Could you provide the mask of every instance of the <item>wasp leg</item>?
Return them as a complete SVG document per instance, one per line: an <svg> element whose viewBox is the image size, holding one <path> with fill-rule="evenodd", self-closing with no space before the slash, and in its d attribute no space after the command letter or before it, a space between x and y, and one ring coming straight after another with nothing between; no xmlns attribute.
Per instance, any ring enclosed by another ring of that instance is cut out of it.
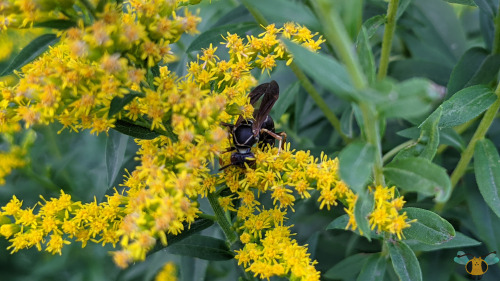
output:
<svg viewBox="0 0 500 281"><path fill-rule="evenodd" d="M236 147L229 147L229 148L222 152L221 151L222 154L233 151L237 149Z"/></svg>
<svg viewBox="0 0 500 281"><path fill-rule="evenodd" d="M278 154L280 153L282 148L284 148L284 142L286 142L286 138L287 136L285 132L275 133L267 129L263 128L261 130L262 133L266 133L278 140L279 140L279 143Z"/></svg>
<svg viewBox="0 0 500 281"><path fill-rule="evenodd" d="M223 126L228 127L232 129L235 125L230 123L222 122L220 122L220 125Z"/></svg>

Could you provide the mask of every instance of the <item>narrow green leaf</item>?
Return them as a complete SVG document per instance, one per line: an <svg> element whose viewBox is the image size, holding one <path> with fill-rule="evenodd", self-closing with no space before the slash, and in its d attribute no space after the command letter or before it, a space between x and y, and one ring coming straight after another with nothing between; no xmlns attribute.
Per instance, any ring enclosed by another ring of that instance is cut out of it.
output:
<svg viewBox="0 0 500 281"><path fill-rule="evenodd" d="M420 193L423 195L435 195L435 200L438 202L444 202L449 198L451 191L451 183L445 169L423 158L406 158L393 161L384 168L384 174L390 183L406 191L412 191Z"/></svg>
<svg viewBox="0 0 500 281"><path fill-rule="evenodd" d="M458 91L464 88L468 82L475 74L479 69L484 60L487 58L490 52L485 49L481 47L473 47L466 51L462 56L458 62L453 69L449 81L447 85L447 97L450 97Z"/></svg>
<svg viewBox="0 0 500 281"><path fill-rule="evenodd" d="M381 15L377 15L375 16L370 18L363 23L363 26L366 30L368 40L369 39L375 34L379 27L385 23L385 17Z"/></svg>
<svg viewBox="0 0 500 281"><path fill-rule="evenodd" d="M143 93L128 89L129 93L125 95L122 97L114 97L111 102L110 104L110 108L108 114L108 118L112 117L113 116L120 111L135 98L138 97L142 97L146 96Z"/></svg>
<svg viewBox="0 0 500 281"><path fill-rule="evenodd" d="M275 105L273 107L271 112L273 117L279 119L286 111L291 105L295 99L300 90L300 83L301 82L297 81L293 83L288 87L281 94L280 92L280 97L277 101Z"/></svg>
<svg viewBox="0 0 500 281"><path fill-rule="evenodd" d="M431 115L420 125L421 129L421 133L418 142L423 144L424 148L420 155L420 157L427 159L431 161L436 153L439 144L440 136L438 125L440 119L443 111L439 109Z"/></svg>
<svg viewBox="0 0 500 281"><path fill-rule="evenodd" d="M485 201L495 214L500 218L500 157L494 144L489 139L482 139L476 143L474 155L474 167L477 183L480 191Z"/></svg>
<svg viewBox="0 0 500 281"><path fill-rule="evenodd" d="M362 191L364 186L367 182L371 174L374 161L375 161L375 148L371 145L362 141L358 141L350 144L342 150L339 157L340 175L343 180L347 183L347 185L357 193Z"/></svg>
<svg viewBox="0 0 500 281"><path fill-rule="evenodd" d="M234 254L229 248L224 240L219 239L207 236L204 236L195 234L166 248L169 253L179 255L195 257L200 259L217 261L228 260L234 258Z"/></svg>
<svg viewBox="0 0 500 281"><path fill-rule="evenodd" d="M336 264L324 273L323 277L329 279L347 279L347 280L351 279L361 270L362 266L373 254L359 253L348 257Z"/></svg>
<svg viewBox="0 0 500 281"><path fill-rule="evenodd" d="M444 144L452 146L456 148L457 150L462 151L465 149L465 143L461 136L454 130L451 128L444 128L440 130L440 144Z"/></svg>
<svg viewBox="0 0 500 281"><path fill-rule="evenodd" d="M115 122L115 126L113 129L126 135L133 136L131 137L142 139L153 139L159 136L160 134L154 131L152 131L148 128L133 124L124 120L118 120Z"/></svg>
<svg viewBox="0 0 500 281"><path fill-rule="evenodd" d="M403 229L404 236L408 239L413 239L426 244L433 245L439 245L450 241L455 235L455 231L452 225L447 221L435 213L424 209L414 208L409 207L404 209L401 211L405 212L410 220L416 219L416 222L411 223L411 227Z"/></svg>
<svg viewBox="0 0 500 281"><path fill-rule="evenodd" d="M375 62L370 43L367 31L365 27L363 26L360 31L358 35L356 44L358 57L360 63L363 71L365 73L370 85L375 81L376 71Z"/></svg>
<svg viewBox="0 0 500 281"><path fill-rule="evenodd" d="M346 230L347 225L349 221L349 214L345 214L338 217L331 222L330 222L326 228L326 230L336 230L334 229L341 230ZM370 231L370 237L376 239L380 238L382 236L381 235L377 233L375 229ZM353 232L361 236L359 232L359 228L354 231Z"/></svg>
<svg viewBox="0 0 500 281"><path fill-rule="evenodd" d="M469 222L470 226L467 227L479 241L486 244L486 247L490 249L499 249L500 245L500 236L497 234L500 233L500 219L485 202L481 194L473 184L469 184L466 188L466 197L470 218ZM462 223L466 223L467 221L463 219Z"/></svg>
<svg viewBox="0 0 500 281"><path fill-rule="evenodd" d="M390 255L394 269L401 281L422 281L422 274L419 262L416 257L413 251L404 242L400 241L386 241L386 245L388 246Z"/></svg>
<svg viewBox="0 0 500 281"><path fill-rule="evenodd" d="M405 12L408 6L411 2L411 0L400 0L399 3L398 10L397 8L396 18L399 19L401 15Z"/></svg>
<svg viewBox="0 0 500 281"><path fill-rule="evenodd" d="M450 3L453 3L465 5L476 7L477 6L474 2L474 0L443 0Z"/></svg>
<svg viewBox="0 0 500 281"><path fill-rule="evenodd" d="M352 138L354 135L354 112L352 107L347 107L342 114L340 119L341 129L342 131L347 137Z"/></svg>
<svg viewBox="0 0 500 281"><path fill-rule="evenodd" d="M496 12L495 2L492 2L495 0L473 0L480 10L484 12L488 17L493 18L495 17ZM498 4L498 3L496 4L497 6Z"/></svg>
<svg viewBox="0 0 500 281"><path fill-rule="evenodd" d="M451 248L462 248L474 246L478 246L482 243L469 237L459 232L456 232L456 235L450 240L446 242L441 244L433 245L425 244L419 241L411 239L406 239L405 242L412 250L417 252L420 251L432 251Z"/></svg>
<svg viewBox="0 0 500 281"><path fill-rule="evenodd" d="M118 175L121 170L129 137L127 135L119 133L115 131L110 131L107 139L106 150L106 164L108 180L108 188L112 187Z"/></svg>
<svg viewBox="0 0 500 281"><path fill-rule="evenodd" d="M321 26L316 17L308 6L299 1L277 0L270 1L264 0L242 0L242 3L255 9L264 16L265 19L270 23L274 23L281 25L293 19L294 22L304 25L313 30L317 31L321 29Z"/></svg>
<svg viewBox="0 0 500 281"><path fill-rule="evenodd" d="M409 118L422 115L428 112L432 107L432 103L439 98L439 94L436 89L436 88L429 80L420 78L412 78L396 85L394 89L390 91L385 95L385 99L377 104L378 111L384 116L388 118L394 117Z"/></svg>
<svg viewBox="0 0 500 281"><path fill-rule="evenodd" d="M314 53L305 48L298 45L290 41L283 39L284 42L287 48L294 56L294 60L300 68L313 78L324 87L340 97L347 100L357 99L358 95L355 94L355 90L351 83L350 78L345 68L331 57L318 53Z"/></svg>
<svg viewBox="0 0 500 281"><path fill-rule="evenodd" d="M464 123L474 118L486 110L496 100L496 96L488 86L482 85L476 85L463 89L455 94L441 105L443 111L439 125L441 127L453 127Z"/></svg>
<svg viewBox="0 0 500 281"><path fill-rule="evenodd" d="M372 254L365 263L356 281L385 281L384 277L387 263L385 258L379 254Z"/></svg>
<svg viewBox="0 0 500 281"><path fill-rule="evenodd" d="M429 79L440 85L447 85L452 69L434 61L430 61L419 59L403 59L391 62L389 66L389 75L394 78L402 81L416 77L424 77Z"/></svg>
<svg viewBox="0 0 500 281"><path fill-rule="evenodd" d="M18 70L22 67L36 58L44 52L50 46L55 44L59 41L59 37L55 34L45 34L36 38L20 51L18 55L13 59L7 68L4 69L0 75L3 76L9 74L14 70Z"/></svg>
<svg viewBox="0 0 500 281"><path fill-rule="evenodd" d="M49 28L61 30L69 29L69 28L78 26L77 25L75 21L69 20L61 19L58 19L54 20L50 20L42 22L34 23L33 27Z"/></svg>
<svg viewBox="0 0 500 281"><path fill-rule="evenodd" d="M244 36L248 32L255 29L257 29L260 27L254 22L244 22L242 23L231 24L215 27L210 29L204 32L195 38L188 47L186 52L198 51L204 48L208 48L211 44L215 47L219 46L221 41L223 41L222 36L227 36L227 33L236 34L240 36Z"/></svg>
<svg viewBox="0 0 500 281"><path fill-rule="evenodd" d="M366 190L363 192L358 193L358 197L355 205L354 212L356 223L359 229L360 233L362 232L365 237L371 242L371 230L370 225L368 219L368 215L373 211L374 205L374 199L372 194Z"/></svg>

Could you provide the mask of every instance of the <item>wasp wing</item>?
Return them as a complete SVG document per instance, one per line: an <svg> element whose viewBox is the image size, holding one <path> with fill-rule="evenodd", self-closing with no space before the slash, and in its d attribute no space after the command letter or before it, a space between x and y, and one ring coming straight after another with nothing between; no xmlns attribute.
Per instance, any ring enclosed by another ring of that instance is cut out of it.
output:
<svg viewBox="0 0 500 281"><path fill-rule="evenodd" d="M496 256L496 252L491 252L493 253L488 254L484 259L485 262L489 265L495 264L496 263L500 261L500 259Z"/></svg>
<svg viewBox="0 0 500 281"><path fill-rule="evenodd" d="M272 108L278 99L279 97L279 86L275 80L270 82L265 90L264 96L258 111L254 112L254 118L255 120L252 125L252 130L254 135L258 135L263 124L270 112ZM251 100L252 102L252 97Z"/></svg>
<svg viewBox="0 0 500 281"><path fill-rule="evenodd" d="M252 90L249 94L250 99L250 103L253 107L254 106L256 102L260 99L260 97L266 93L267 88L268 88L270 83L265 83L260 85L259 85ZM242 123L244 119L241 115L238 119L234 126L236 127Z"/></svg>
<svg viewBox="0 0 500 281"><path fill-rule="evenodd" d="M468 263L469 259L467 255L463 251L459 251L458 250L457 255L454 259L454 260L456 263L464 265Z"/></svg>

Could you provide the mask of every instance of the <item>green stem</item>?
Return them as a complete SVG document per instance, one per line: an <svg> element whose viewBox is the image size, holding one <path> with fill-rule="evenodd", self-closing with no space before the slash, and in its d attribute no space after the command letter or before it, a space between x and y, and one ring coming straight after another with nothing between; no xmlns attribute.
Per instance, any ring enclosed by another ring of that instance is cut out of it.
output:
<svg viewBox="0 0 500 281"><path fill-rule="evenodd" d="M92 3L89 2L89 0L80 0L80 1L85 8L87 9L94 20L97 19L96 9L95 8Z"/></svg>
<svg viewBox="0 0 500 281"><path fill-rule="evenodd" d="M388 68L390 54L392 46L392 42L395 28L396 24L396 16L398 4L399 0L390 0L388 8L387 17L387 21L385 27L382 45L381 58L380 57L379 70L377 76L378 79L381 80L386 77L387 72Z"/></svg>
<svg viewBox="0 0 500 281"><path fill-rule="evenodd" d="M223 209L220 205L218 201L218 197L217 195L213 193L209 193L207 197L215 215L215 219L222 229L228 240L231 245L236 241L238 237L235 233L231 228L231 224L230 223L227 219L225 215L225 213Z"/></svg>
<svg viewBox="0 0 500 281"><path fill-rule="evenodd" d="M342 131L340 122L336 115L330 109L325 101L321 96L316 90L310 81L301 69L293 62L290 65L291 70L292 70L301 83L303 87L315 102L320 109L338 133L344 142L345 143L350 143L350 138L345 135Z"/></svg>
<svg viewBox="0 0 500 281"><path fill-rule="evenodd" d="M500 54L500 6L499 4L499 9L497 12L497 14L494 21L495 23L495 33L494 40L492 48L492 54Z"/></svg>
<svg viewBox="0 0 500 281"><path fill-rule="evenodd" d="M384 155L382 158L383 163L386 163L391 157L395 155L401 150L409 146L416 144L416 141L414 140L407 140L409 141L404 142L399 145L395 147Z"/></svg>
<svg viewBox="0 0 500 281"><path fill-rule="evenodd" d="M373 167L374 181L375 185L380 185L385 186L385 181L383 173L383 162L381 152L381 144L379 136L378 119L375 113L374 109L371 108L370 105L362 101L359 105L362 112L363 119L364 123L365 133L368 144L369 143L374 147L376 152L375 161Z"/></svg>
<svg viewBox="0 0 500 281"><path fill-rule="evenodd" d="M354 51L353 45L343 24L339 16L332 6L332 1L328 0L317 0L312 2L318 16L323 27L325 37L329 44L334 47L334 48L346 66L347 70L356 89L363 89L366 87L367 83L366 79L362 71L356 55Z"/></svg>
<svg viewBox="0 0 500 281"><path fill-rule="evenodd" d="M197 215L201 218L202 218L210 220L215 221L217 220L215 216L206 214L205 213L201 213Z"/></svg>
<svg viewBox="0 0 500 281"><path fill-rule="evenodd" d="M464 151L455 169L451 175L450 180L451 178L452 189L455 187L459 180L464 174L469 163L473 157L475 145L478 140L483 139L485 135L492 123L497 112L500 107L500 83L496 90L497 99L490 107L486 112L483 117L479 125L474 134L467 147Z"/></svg>
<svg viewBox="0 0 500 281"><path fill-rule="evenodd" d="M261 25L263 26L267 26L268 24L268 22L264 17L258 10L254 9L252 5L250 5L251 1L252 0L242 0L241 2L245 7L252 15L257 22Z"/></svg>

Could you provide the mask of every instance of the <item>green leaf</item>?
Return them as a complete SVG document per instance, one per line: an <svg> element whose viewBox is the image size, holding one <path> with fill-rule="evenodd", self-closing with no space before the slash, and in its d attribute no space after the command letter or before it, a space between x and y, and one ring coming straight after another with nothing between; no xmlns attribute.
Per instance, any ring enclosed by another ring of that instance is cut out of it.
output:
<svg viewBox="0 0 500 281"><path fill-rule="evenodd" d="M381 254L372 254L366 261L356 281L385 281L384 277L387 263L385 257L381 256Z"/></svg>
<svg viewBox="0 0 500 281"><path fill-rule="evenodd" d="M363 71L365 73L370 85L375 81L376 71L375 62L370 43L367 31L365 27L363 26L360 31L358 35L356 44L358 57L360 63Z"/></svg>
<svg viewBox="0 0 500 281"><path fill-rule="evenodd" d="M474 2L474 0L442 0L450 3L452 3L466 5L475 7L477 6Z"/></svg>
<svg viewBox="0 0 500 281"><path fill-rule="evenodd" d="M336 264L324 273L323 277L329 279L351 279L360 271L362 266L373 254L358 253L358 254L353 255L346 258Z"/></svg>
<svg viewBox="0 0 500 281"><path fill-rule="evenodd" d="M153 139L159 136L160 134L154 131L152 131L148 128L137 125L134 124L124 120L118 120L115 122L115 126L116 127L112 128L119 132L139 139Z"/></svg>
<svg viewBox="0 0 500 281"><path fill-rule="evenodd" d="M284 92L280 93L280 97L276 102L276 103L273 107L271 112L273 117L279 119L286 111L292 104L300 90L300 82L296 81L286 88Z"/></svg>
<svg viewBox="0 0 500 281"><path fill-rule="evenodd" d="M412 220L416 219L416 222L411 223L411 227L403 229L404 236L408 239L413 239L426 244L433 245L439 245L450 241L455 235L455 231L452 225L447 221L435 213L424 209L414 208L409 207L404 209L401 211L406 212L408 219Z"/></svg>
<svg viewBox="0 0 500 281"><path fill-rule="evenodd" d="M449 77L451 73L451 69L443 65L433 61L428 61L420 59L405 59L401 60L397 60L390 63L389 68L389 75L394 78L398 79L399 81L403 81L411 78L420 77L424 77L429 79L440 85L446 85Z"/></svg>
<svg viewBox="0 0 500 281"><path fill-rule="evenodd" d="M466 188L466 197L470 218L466 218L461 222L465 222L467 219L474 224L468 227L470 231L472 231L479 241L485 243L487 248L492 249L498 249L500 245L500 236L497 234L500 233L500 219L485 202L478 190L473 184L469 184Z"/></svg>
<svg viewBox="0 0 500 281"><path fill-rule="evenodd" d="M355 205L354 212L356 223L359 229L360 233L362 232L365 237L371 242L371 230L370 225L368 219L368 215L373 211L374 205L374 199L372 194L366 190L363 192L358 193L358 197Z"/></svg>
<svg viewBox="0 0 500 281"><path fill-rule="evenodd" d="M339 158L340 176L347 184L347 185L357 193L363 191L365 185L370 177L375 159L375 148L369 144L361 141L357 141L348 145L340 154Z"/></svg>
<svg viewBox="0 0 500 281"><path fill-rule="evenodd" d="M195 257L206 260L218 261L227 260L234 258L234 254L229 248L224 240L219 239L207 236L197 235L195 234L166 248L167 251L172 254Z"/></svg>
<svg viewBox="0 0 500 281"><path fill-rule="evenodd" d="M78 26L77 25L75 21L69 20L61 19L58 19L54 20L50 20L42 22L34 23L33 27L49 28L61 30L69 29L69 28Z"/></svg>
<svg viewBox="0 0 500 281"><path fill-rule="evenodd" d="M443 111L439 125L441 127L453 127L464 123L474 118L489 108L493 104L496 99L496 96L488 86L482 85L476 85L463 89L455 94L441 105Z"/></svg>
<svg viewBox="0 0 500 281"><path fill-rule="evenodd" d="M499 4L492 1L494 0L473 0L480 10L484 12L488 17L493 18L495 17L496 11L496 6Z"/></svg>
<svg viewBox="0 0 500 281"><path fill-rule="evenodd" d="M406 191L412 191L420 193L424 195L435 195L435 200L438 202L444 202L449 198L451 191L451 183L445 169L423 158L406 158L393 161L384 167L384 174L390 183Z"/></svg>
<svg viewBox="0 0 500 281"><path fill-rule="evenodd" d="M204 32L195 38L188 47L186 52L198 51L204 48L208 48L212 43L214 47L218 47L223 40L221 36L227 36L228 32L232 34L237 34L244 37L245 34L250 31L259 28L259 25L253 22L242 22L244 23L239 23L220 26L215 27L208 30Z"/></svg>
<svg viewBox="0 0 500 281"><path fill-rule="evenodd" d="M433 101L437 100L440 97L435 88L428 80L420 78L413 78L397 84L394 89L390 91L385 95L385 99L377 105L378 110L380 114L388 118L394 117L409 118L419 116L426 113L431 109Z"/></svg>
<svg viewBox="0 0 500 281"><path fill-rule="evenodd" d="M9 74L14 70L18 70L22 67L36 58L48 49L48 47L55 44L59 41L59 37L55 34L45 34L36 38L20 51L19 53L11 62L2 72L0 76L3 76Z"/></svg>
<svg viewBox="0 0 500 281"><path fill-rule="evenodd" d="M294 22L299 23L306 26L310 29L318 31L322 28L316 17L310 9L300 1L276 0L271 1L263 0L242 0L242 3L246 6L256 10L270 23L276 23L277 25L281 25L293 19Z"/></svg>
<svg viewBox="0 0 500 281"><path fill-rule="evenodd" d="M108 114L108 118L109 118L113 116L120 111L135 98L138 97L143 97L146 95L143 93L132 90L128 89L126 89L130 92L122 97L114 97L111 102L110 104L110 108Z"/></svg>
<svg viewBox="0 0 500 281"><path fill-rule="evenodd" d="M106 150L106 164L108 179L108 188L112 187L122 167L129 136L114 131L110 131L107 139Z"/></svg>
<svg viewBox="0 0 500 281"><path fill-rule="evenodd" d="M417 252L420 251L432 251L451 248L462 248L474 246L478 246L482 243L469 237L459 232L456 232L454 237L450 240L446 242L441 244L433 245L425 244L419 241L411 239L406 239L405 242L412 250Z"/></svg>
<svg viewBox="0 0 500 281"><path fill-rule="evenodd" d="M408 6L411 2L411 0L400 0L396 15L396 19L399 19L401 15L405 12Z"/></svg>
<svg viewBox="0 0 500 281"><path fill-rule="evenodd" d="M482 48L475 47L468 50L462 57L459 62L454 68L448 84L446 98L450 97L460 90L464 88L476 85L483 84L487 85L496 80L497 74L500 68L500 55L496 54L489 54L489 51Z"/></svg>
<svg viewBox="0 0 500 281"><path fill-rule="evenodd" d="M386 244L388 247L394 270L400 279L402 281L422 281L422 274L419 263L413 251L404 242L400 241L386 241Z"/></svg>
<svg viewBox="0 0 500 281"><path fill-rule="evenodd" d="M474 169L478 186L481 193L485 201L495 214L500 218L500 157L494 144L489 139L482 139L477 142L475 146L474 157Z"/></svg>
<svg viewBox="0 0 500 281"><path fill-rule="evenodd" d="M451 128L444 128L440 130L440 144L444 144L452 146L456 148L457 150L462 151L465 149L465 143L461 136L454 130Z"/></svg>
<svg viewBox="0 0 500 281"><path fill-rule="evenodd" d="M346 108L342 114L340 119L341 129L342 131L347 137L352 138L354 135L354 111L351 105L350 107Z"/></svg>
<svg viewBox="0 0 500 281"><path fill-rule="evenodd" d="M363 23L363 27L364 27L366 31L367 37L369 39L375 34L379 27L385 23L385 17L381 15L377 15L370 18Z"/></svg>
<svg viewBox="0 0 500 281"><path fill-rule="evenodd" d="M288 50L293 54L295 63L307 74L314 78L315 81L342 98L348 100L358 99L358 95L355 94L355 90L351 83L350 78L345 68L331 57L318 53L314 53L305 48L298 45L288 40L282 39L284 42Z"/></svg>
<svg viewBox="0 0 500 281"><path fill-rule="evenodd" d="M326 228L326 230L336 230L334 229L341 230L346 230L347 225L349 221L349 216L347 213L336 218L331 222L330 222ZM373 238L377 239L381 237L381 235L377 233L375 229L370 231L370 237ZM358 228L353 232L361 236L359 232L359 228Z"/></svg>

